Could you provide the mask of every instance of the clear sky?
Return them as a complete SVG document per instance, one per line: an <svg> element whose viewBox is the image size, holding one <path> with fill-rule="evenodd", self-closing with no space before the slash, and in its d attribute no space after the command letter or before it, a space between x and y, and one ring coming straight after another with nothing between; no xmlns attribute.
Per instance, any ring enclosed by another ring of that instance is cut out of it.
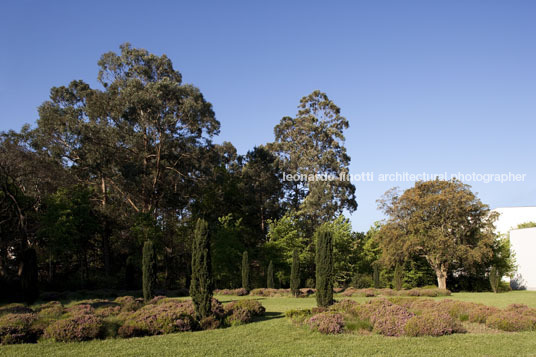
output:
<svg viewBox="0 0 536 357"><path fill-rule="evenodd" d="M469 182L482 200L492 207L536 205L535 133L536 123L536 1L489 1L289 1L123 1L3 1L0 6L0 130L19 129L25 123L35 123L37 106L47 99L50 88L80 78L96 87L97 62L101 54L128 42L157 54L167 54L188 83L196 85L213 105L222 129L217 141L231 141L241 153L273 139L273 128L284 115L294 115L300 98L316 89L326 92L351 123L346 135L352 173L374 172L374 182L356 182L359 209L351 215L354 229L362 231L383 216L376 209L376 200L391 186L408 187L412 183L379 181L380 173L526 173L524 182L491 183Z"/></svg>

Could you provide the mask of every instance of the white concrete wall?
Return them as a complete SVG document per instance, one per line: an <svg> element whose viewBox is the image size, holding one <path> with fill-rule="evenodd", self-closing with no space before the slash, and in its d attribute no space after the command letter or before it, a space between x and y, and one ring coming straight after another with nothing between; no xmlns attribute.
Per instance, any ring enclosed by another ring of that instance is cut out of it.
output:
<svg viewBox="0 0 536 357"><path fill-rule="evenodd" d="M536 207L506 207L492 210L499 213L499 217L496 223L496 232L504 234L510 233L511 248L515 253L518 270L527 284L527 288L531 290L536 290L536 228L516 229L519 224L529 222L536 222Z"/></svg>
<svg viewBox="0 0 536 357"><path fill-rule="evenodd" d="M515 253L518 266L518 273L520 273L525 281L529 290L536 290L536 228L527 228L525 229L519 229L510 231L510 240L512 248Z"/></svg>

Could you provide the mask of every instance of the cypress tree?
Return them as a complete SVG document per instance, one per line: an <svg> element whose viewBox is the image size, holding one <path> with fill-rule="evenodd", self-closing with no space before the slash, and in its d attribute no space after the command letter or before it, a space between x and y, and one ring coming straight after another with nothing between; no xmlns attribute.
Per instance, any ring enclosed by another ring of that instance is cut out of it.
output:
<svg viewBox="0 0 536 357"><path fill-rule="evenodd" d="M332 241L333 239L332 232L326 228L321 228L317 231L316 258L316 299L318 307L327 307L333 303L333 245Z"/></svg>
<svg viewBox="0 0 536 357"><path fill-rule="evenodd" d="M151 240L146 240L143 247L142 270L142 282L143 296L145 301L147 301L154 297L154 292L156 280L156 255L154 245Z"/></svg>
<svg viewBox="0 0 536 357"><path fill-rule="evenodd" d="M494 293L498 293L499 288L499 284L501 279L500 275L496 267L494 266L492 266L492 267L489 274L489 279L492 290Z"/></svg>
<svg viewBox="0 0 536 357"><path fill-rule="evenodd" d="M203 318L210 316L213 291L213 285L211 269L210 239L208 229L208 223L204 220L198 218L194 235L194 239L192 249L192 273L190 287L190 291L196 314L196 318L200 320Z"/></svg>
<svg viewBox="0 0 536 357"><path fill-rule="evenodd" d="M273 264L270 260L267 272L267 288L272 289L274 288L274 279Z"/></svg>
<svg viewBox="0 0 536 357"><path fill-rule="evenodd" d="M22 257L23 264L21 274L21 286L23 294L24 299L27 304L32 304L37 298L39 294L38 287L38 279L37 258L35 249L29 248L23 252Z"/></svg>
<svg viewBox="0 0 536 357"><path fill-rule="evenodd" d="M249 265L248 252L244 250L242 260L242 286L245 290L249 292L250 290L250 269Z"/></svg>
<svg viewBox="0 0 536 357"><path fill-rule="evenodd" d="M291 267L290 286L291 292L293 296L297 297L299 294L300 277L299 258L298 251L296 248L293 252L293 258Z"/></svg>
<svg viewBox="0 0 536 357"><path fill-rule="evenodd" d="M396 290L400 290L402 289L403 281L403 270L401 265L400 264L396 264L394 272L393 283L393 285Z"/></svg>
<svg viewBox="0 0 536 357"><path fill-rule="evenodd" d="M374 264L373 267L373 280L374 288L378 289L379 287L380 289L380 275L379 268L377 264Z"/></svg>

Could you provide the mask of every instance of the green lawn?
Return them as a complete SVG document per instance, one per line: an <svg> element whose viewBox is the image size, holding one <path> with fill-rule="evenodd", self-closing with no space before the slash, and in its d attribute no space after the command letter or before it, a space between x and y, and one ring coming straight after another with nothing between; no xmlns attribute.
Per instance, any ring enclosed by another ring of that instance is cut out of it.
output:
<svg viewBox="0 0 536 357"><path fill-rule="evenodd" d="M288 309L312 307L316 304L314 298L258 298L267 309L267 316L262 320L246 325L210 331L192 332L150 337L127 339L113 339L80 343L44 343L20 345L0 346L0 356L109 356L174 356L178 355L193 356L215 355L232 356L240 355L255 356L295 356L302 355L313 356L356 355L437 356L519 356L536 355L536 332L485 334L463 334L439 337L412 338L404 337L395 338L376 335L346 335L328 336L293 326L282 314ZM536 292L510 292L501 294L483 293L456 293L450 298L504 307L512 303L523 303L536 308ZM229 296L216 296L222 302L231 300ZM354 298L358 301L363 301L369 298Z"/></svg>

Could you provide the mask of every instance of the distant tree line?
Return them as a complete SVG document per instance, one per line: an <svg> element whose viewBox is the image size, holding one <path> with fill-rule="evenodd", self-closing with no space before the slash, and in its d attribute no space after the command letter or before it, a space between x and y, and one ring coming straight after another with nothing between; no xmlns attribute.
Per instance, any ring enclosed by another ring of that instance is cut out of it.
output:
<svg viewBox="0 0 536 357"><path fill-rule="evenodd" d="M308 286L367 286L392 284L394 274L397 288L447 282L454 287L489 290L488 273L492 264L504 275L512 272L508 246L490 233L479 235L478 230L490 226L484 219L487 208L468 196L470 207L481 210L462 223L464 229L419 235L419 222L399 220L407 206L415 203L409 194L384 202L383 207L389 219L383 224L377 223L366 233L354 232L342 212L352 212L357 208L355 187L348 181L282 181L282 174L327 174L337 176L347 174L350 161L344 143L348 121L325 93L316 90L301 99L295 117L284 117L274 129L274 140L240 155L231 143L214 144L212 140L219 134L220 126L212 107L197 87L182 82L182 75L173 66L169 58L124 44L118 53L108 52L99 59L98 89L79 79L50 90L50 99L39 107L36 125L25 125L21 130L0 133L0 293L4 299L35 299L37 287L48 291L98 288L142 289L142 280L148 288L142 292L148 298L157 289L189 289L193 293L206 287L222 288L289 287ZM328 281L317 282L318 263L314 262L325 247L317 247L315 237L328 235L333 252L333 267ZM449 234L461 239L460 245L449 247L448 264L433 255L433 248L420 244L430 239L450 239ZM205 232L210 232L210 257L193 255L196 246L202 246ZM209 282L195 276L200 268L197 264L209 264L212 274ZM389 238L412 236L400 251ZM207 226L197 227L199 218ZM455 211L459 220L463 211Z"/></svg>

